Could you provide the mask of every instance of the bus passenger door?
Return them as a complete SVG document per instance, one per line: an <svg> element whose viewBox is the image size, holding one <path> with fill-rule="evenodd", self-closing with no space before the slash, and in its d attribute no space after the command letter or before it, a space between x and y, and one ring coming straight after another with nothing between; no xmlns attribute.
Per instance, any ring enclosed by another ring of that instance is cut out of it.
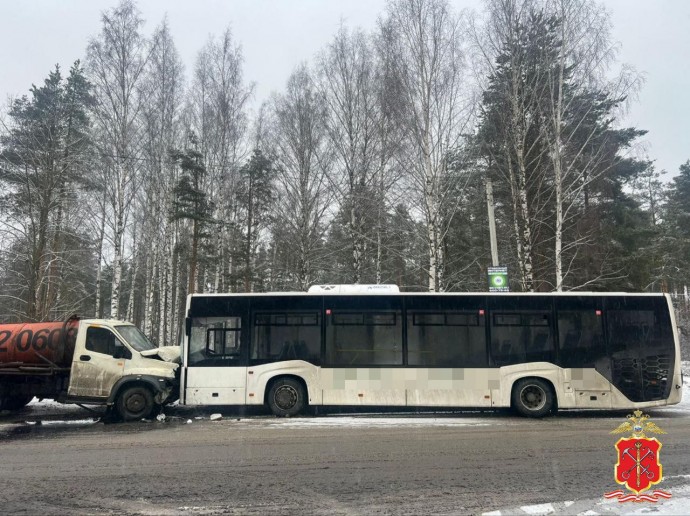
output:
<svg viewBox="0 0 690 516"><path fill-rule="evenodd" d="M190 405L245 405L246 379L247 314L245 310L240 309L229 315L217 317L192 317L189 337L188 354L185 358L186 371L184 388L185 392L184 403Z"/></svg>

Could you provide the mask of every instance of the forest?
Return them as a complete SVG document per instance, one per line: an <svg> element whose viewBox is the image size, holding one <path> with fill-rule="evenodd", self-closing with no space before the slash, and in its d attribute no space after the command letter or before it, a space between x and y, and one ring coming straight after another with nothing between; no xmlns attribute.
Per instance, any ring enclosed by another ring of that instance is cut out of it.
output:
<svg viewBox="0 0 690 516"><path fill-rule="evenodd" d="M512 292L585 291L670 292L683 313L687 312L690 251L690 160L674 171L661 171L638 148L646 129L624 125L625 113L644 82L640 73L619 62L608 12L593 0L486 0L480 12L457 11L447 0L391 0L371 32L341 24L328 45L296 67L280 90L254 108L255 85L243 72L243 53L230 28L208 39L190 70L185 70L166 19L148 33L135 1L125 0L105 11L81 59L47 71L45 77L9 102L0 117L0 319L5 322L61 320L73 314L131 320L157 343L176 343L188 293L304 291L314 283L395 283L404 291L487 291L487 268L496 262L507 267ZM489 212L494 213L497 248L492 256ZM674 175L668 183L661 180L661 172Z"/></svg>

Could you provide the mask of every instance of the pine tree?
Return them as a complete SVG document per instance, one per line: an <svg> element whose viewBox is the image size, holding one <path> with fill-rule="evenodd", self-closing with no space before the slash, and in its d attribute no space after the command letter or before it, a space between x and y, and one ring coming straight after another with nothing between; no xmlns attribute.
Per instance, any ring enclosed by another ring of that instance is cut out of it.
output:
<svg viewBox="0 0 690 516"><path fill-rule="evenodd" d="M180 166L180 174L179 179L173 190L174 197L171 215L171 219L188 221L191 225L188 279L187 294L195 293L196 289L200 247L203 238L208 236L207 230L212 222L212 207L202 186L204 177L206 173L202 154L194 148L188 148L183 151L175 150L171 152L171 159ZM189 141L193 145L197 142L192 135Z"/></svg>
<svg viewBox="0 0 690 516"><path fill-rule="evenodd" d="M240 252L241 260L244 265L244 292L250 292L254 290L253 285L257 272L255 266L257 249L259 244L262 231L269 227L270 223L269 215L276 198L274 192L274 172L271 161L264 155L260 149L255 149L247 163L240 169L235 196L239 212L239 223L243 241L243 245Z"/></svg>
<svg viewBox="0 0 690 516"><path fill-rule="evenodd" d="M668 199L665 209L664 232L663 230L665 258L664 263L665 277L676 290L684 291L690 284L690 161L686 161L679 169L679 175L674 178L669 188Z"/></svg>
<svg viewBox="0 0 690 516"><path fill-rule="evenodd" d="M73 66L67 79L63 79L60 67L56 66L40 87L32 86L30 97L24 96L13 102L9 109L10 131L0 139L0 183L4 184L6 193L2 197L2 208L15 223L10 226L21 230L5 238L7 245L15 237L16 251L26 255L23 259L15 262L19 268L14 270L18 297L25 302L20 312L31 320L40 320L50 317L57 317L56 313L69 310L69 292L65 290L64 274L71 261L65 239L70 232L66 227L66 212L74 207L77 193L74 187L86 184L85 168L90 147L88 109L91 102L90 87L77 60ZM77 295L83 298L88 294L82 290ZM6 278L4 284L15 282ZM76 261L76 255L71 255L72 262Z"/></svg>

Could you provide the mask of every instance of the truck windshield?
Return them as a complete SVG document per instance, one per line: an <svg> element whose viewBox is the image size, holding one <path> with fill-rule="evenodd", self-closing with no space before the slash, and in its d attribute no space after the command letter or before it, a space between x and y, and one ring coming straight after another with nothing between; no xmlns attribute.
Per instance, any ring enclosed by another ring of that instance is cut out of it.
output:
<svg viewBox="0 0 690 516"><path fill-rule="evenodd" d="M115 326L116 329L135 350L140 352L157 348L136 326L123 325L121 326Z"/></svg>

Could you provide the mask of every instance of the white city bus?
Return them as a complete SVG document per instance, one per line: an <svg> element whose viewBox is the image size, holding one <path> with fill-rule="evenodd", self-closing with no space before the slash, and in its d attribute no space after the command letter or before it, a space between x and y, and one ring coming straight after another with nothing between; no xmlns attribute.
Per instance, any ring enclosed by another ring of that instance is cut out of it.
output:
<svg viewBox="0 0 690 516"><path fill-rule="evenodd" d="M229 294L195 294L188 297L180 391L183 405L267 405L276 416L295 416L310 406L454 407L489 408L512 407L521 414L540 417L561 408L634 409L679 403L682 390L678 334L669 296L660 294L584 293L534 294L400 293L394 285L313 286L308 293Z"/></svg>

